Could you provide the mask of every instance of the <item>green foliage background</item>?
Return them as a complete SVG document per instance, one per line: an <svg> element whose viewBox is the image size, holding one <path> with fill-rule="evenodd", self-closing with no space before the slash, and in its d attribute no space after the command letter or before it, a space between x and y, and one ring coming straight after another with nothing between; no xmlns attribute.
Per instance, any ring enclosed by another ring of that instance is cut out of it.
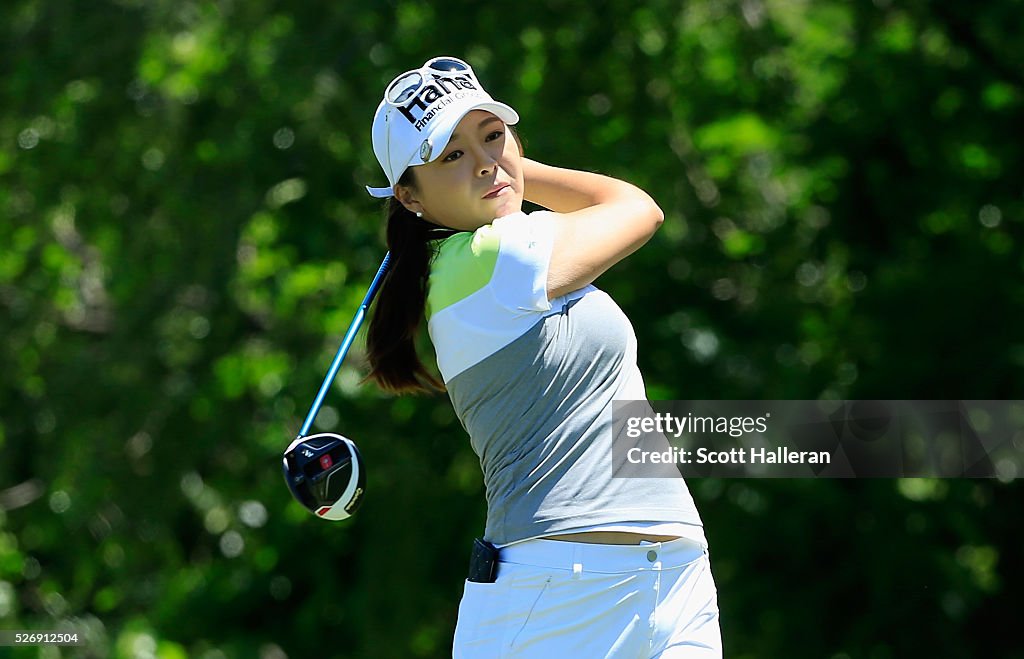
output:
<svg viewBox="0 0 1024 659"><path fill-rule="evenodd" d="M370 470L366 502L356 518L336 525L319 522L290 500L280 474L280 452L297 431L334 351L384 252L379 207L361 187L384 182L368 143L370 120L383 88L394 75L438 53L468 58L494 95L518 108L529 155L542 161L621 176L649 190L667 212L665 226L650 244L599 281L631 316L639 336L641 364L652 398L1020 398L1024 381L1021 122L1024 105L1024 2L1009 0L976 3L765 0L466 3L233 0L7 0L0 13L0 628L48 629L70 620L90 642L83 649L19 649L12 656L175 657L440 657L448 655L470 540L483 527L484 503L478 464L445 397L389 398L366 384L360 347L349 358L318 422L358 441ZM710 539L727 657L1024 657L1021 640L1021 482L1007 480L690 481Z"/></svg>

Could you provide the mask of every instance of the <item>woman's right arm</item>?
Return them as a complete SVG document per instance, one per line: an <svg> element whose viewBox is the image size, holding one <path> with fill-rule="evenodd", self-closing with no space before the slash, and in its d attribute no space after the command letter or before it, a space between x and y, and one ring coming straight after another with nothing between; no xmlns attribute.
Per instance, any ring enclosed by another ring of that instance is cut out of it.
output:
<svg viewBox="0 0 1024 659"><path fill-rule="evenodd" d="M664 219L663 212L646 192L626 182L602 175L550 166L524 158L525 199L554 211L555 237L548 273L547 290L549 300L573 291L591 283L610 267L636 250L651 238Z"/></svg>

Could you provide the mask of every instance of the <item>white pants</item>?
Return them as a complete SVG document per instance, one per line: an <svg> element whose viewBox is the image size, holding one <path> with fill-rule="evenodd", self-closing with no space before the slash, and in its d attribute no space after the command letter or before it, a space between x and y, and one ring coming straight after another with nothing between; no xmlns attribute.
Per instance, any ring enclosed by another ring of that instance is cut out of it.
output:
<svg viewBox="0 0 1024 659"><path fill-rule="evenodd" d="M600 658L721 659L722 652L717 595L707 549L685 538L668 542L639 545L607 545L551 540L532 540L502 548L497 580L489 584L466 582L459 610L453 650L454 659L520 657L551 659Z"/></svg>

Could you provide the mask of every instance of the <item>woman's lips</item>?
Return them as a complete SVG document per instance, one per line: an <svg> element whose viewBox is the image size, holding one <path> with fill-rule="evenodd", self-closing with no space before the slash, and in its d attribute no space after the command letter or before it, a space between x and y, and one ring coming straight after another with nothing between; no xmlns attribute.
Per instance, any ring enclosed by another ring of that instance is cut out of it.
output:
<svg viewBox="0 0 1024 659"><path fill-rule="evenodd" d="M505 193L505 191L511 191L511 187L508 183L504 183L495 186L486 194L482 197L486 199L490 198L494 198Z"/></svg>

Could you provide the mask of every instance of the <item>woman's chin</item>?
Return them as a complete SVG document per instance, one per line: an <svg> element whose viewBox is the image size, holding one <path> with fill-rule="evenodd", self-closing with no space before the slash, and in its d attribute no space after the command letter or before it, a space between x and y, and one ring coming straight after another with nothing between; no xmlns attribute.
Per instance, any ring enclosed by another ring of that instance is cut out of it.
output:
<svg viewBox="0 0 1024 659"><path fill-rule="evenodd" d="M514 199L507 200L503 200L502 203L495 205L492 215L494 219L518 213L522 211L522 200Z"/></svg>

